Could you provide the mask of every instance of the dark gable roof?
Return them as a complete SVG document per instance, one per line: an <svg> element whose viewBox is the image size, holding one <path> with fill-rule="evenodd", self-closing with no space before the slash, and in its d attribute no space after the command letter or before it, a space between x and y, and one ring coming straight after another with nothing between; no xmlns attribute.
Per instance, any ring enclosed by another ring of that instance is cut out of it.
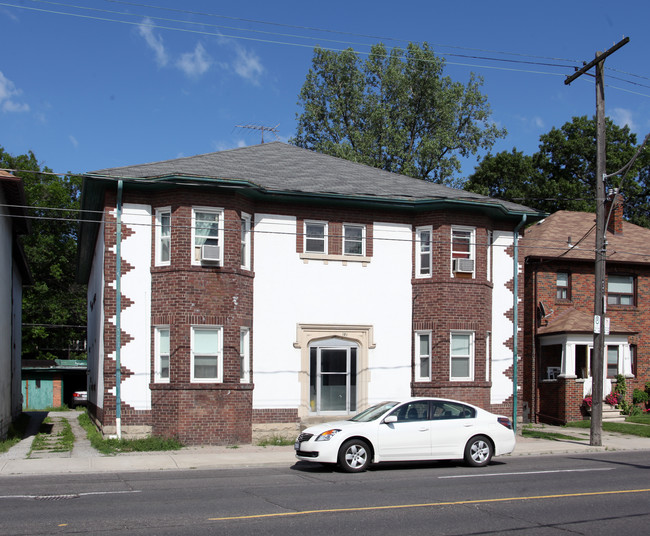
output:
<svg viewBox="0 0 650 536"><path fill-rule="evenodd" d="M397 174L279 142L264 144L159 162L99 170L88 174L87 177L103 177L161 179L183 178L210 179L224 183L243 184L269 193L300 194L381 200L395 203L434 200L446 200L498 207L509 213L539 215L538 211L518 204L494 199L484 196Z"/></svg>
<svg viewBox="0 0 650 536"><path fill-rule="evenodd" d="M559 211L525 230L525 234L520 243L520 255L531 258L561 259L569 261L581 260L595 262L595 235L596 215L592 213L567 211ZM607 247L607 262L641 263L645 264L650 263L650 230L624 221L621 233L615 234L609 231L606 233ZM567 244L570 236L571 247Z"/></svg>

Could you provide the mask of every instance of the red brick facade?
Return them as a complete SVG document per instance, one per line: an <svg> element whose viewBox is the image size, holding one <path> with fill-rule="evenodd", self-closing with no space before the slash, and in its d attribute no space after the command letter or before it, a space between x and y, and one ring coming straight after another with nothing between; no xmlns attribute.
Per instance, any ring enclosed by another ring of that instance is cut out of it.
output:
<svg viewBox="0 0 650 536"><path fill-rule="evenodd" d="M540 360L541 351L539 330L544 326L552 324L553 320L575 310L593 317L594 303L594 262L545 259L526 263L525 292L524 359L525 364L524 397L531 409L530 418L535 421L564 422L583 419L585 413L581 408L583 396L583 378L564 377L553 380L545 379ZM613 335L625 336L628 344L635 348L636 354L632 372L633 376L626 379L628 403L634 388L644 389L645 383L650 380L650 313L648 309L650 301L650 265L610 263L606 266L608 275L629 275L634 277L635 285L634 305L607 305L607 315L611 323ZM570 278L569 299L556 298L558 272L568 273ZM592 326L573 327L569 333L593 338ZM542 320L539 303L543 304L547 317Z"/></svg>

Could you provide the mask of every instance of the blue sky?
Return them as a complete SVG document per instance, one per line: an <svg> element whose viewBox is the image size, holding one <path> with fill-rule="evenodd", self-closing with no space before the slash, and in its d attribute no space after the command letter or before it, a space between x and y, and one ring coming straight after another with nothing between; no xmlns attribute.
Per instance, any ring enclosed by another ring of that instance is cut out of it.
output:
<svg viewBox="0 0 650 536"><path fill-rule="evenodd" d="M492 121L508 129L508 137L496 143L492 153L516 147L529 155L537 149L539 136L577 116L595 114L594 79L584 76L566 87L563 80L579 66L628 35L630 42L606 60L606 112L618 125L628 124L641 140L650 130L650 31L650 3L644 0L617 3L597 0L464 2L356 0L319 2L251 0L244 2L149 0L64 0L60 1L0 0L0 145L14 156L32 150L40 161L57 172L76 173L210 152L260 143L260 132L236 127L251 124L278 128L278 138L267 132L265 139L287 141L295 132L298 95L312 61L314 45L341 50L351 46L362 54L380 40L390 47L426 41L448 62L444 73L466 84L472 71L484 78L483 89L492 107ZM463 175L473 172L476 157L464 162Z"/></svg>

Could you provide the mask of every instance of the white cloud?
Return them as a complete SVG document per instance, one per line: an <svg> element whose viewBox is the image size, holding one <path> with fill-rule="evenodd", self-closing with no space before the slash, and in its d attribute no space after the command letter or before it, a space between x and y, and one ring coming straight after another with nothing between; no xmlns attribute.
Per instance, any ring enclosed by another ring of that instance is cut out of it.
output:
<svg viewBox="0 0 650 536"><path fill-rule="evenodd" d="M73 146L75 148L77 148L79 146L79 142L78 141L73 135L69 135L69 140Z"/></svg>
<svg viewBox="0 0 650 536"><path fill-rule="evenodd" d="M149 47L155 54L157 64L162 67L166 66L168 62L168 56L164 46L162 37L154 33L153 22L149 17L146 17L138 27L139 32Z"/></svg>
<svg viewBox="0 0 650 536"><path fill-rule="evenodd" d="M614 122L616 124L620 126L628 126L632 131L636 130L637 126L633 120L631 111L623 108L614 108L609 114Z"/></svg>
<svg viewBox="0 0 650 536"><path fill-rule="evenodd" d="M258 56L251 52L247 51L241 47L237 47L237 56L234 62L234 69L237 74L247 80L256 85L259 85L259 77L263 74L264 69Z"/></svg>
<svg viewBox="0 0 650 536"><path fill-rule="evenodd" d="M212 62L210 57L205 50L201 43L198 43L194 51L195 52L182 54L180 59L176 62L177 67L181 69L186 75L193 77L197 77L205 73L209 68Z"/></svg>
<svg viewBox="0 0 650 536"><path fill-rule="evenodd" d="M30 110L29 104L19 102L14 99L14 97L18 97L22 92L21 90L17 89L12 81L6 78L0 70L0 109L4 112L26 112Z"/></svg>

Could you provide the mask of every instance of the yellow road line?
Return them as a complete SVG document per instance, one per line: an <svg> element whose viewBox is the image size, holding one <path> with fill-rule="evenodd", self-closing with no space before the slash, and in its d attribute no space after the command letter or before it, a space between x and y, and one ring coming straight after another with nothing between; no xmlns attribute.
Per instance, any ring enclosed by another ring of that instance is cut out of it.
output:
<svg viewBox="0 0 650 536"><path fill-rule="evenodd" d="M357 512L366 511L429 507L490 503L514 501L520 501L561 498L606 495L639 493L650 492L650 488L644 489L620 490L562 494L533 496L467 500L446 502L379 506L313 510L290 512L286 512L266 514L257 514L251 515L209 518L208 521L218 521L280 517L296 516L327 513Z"/></svg>

